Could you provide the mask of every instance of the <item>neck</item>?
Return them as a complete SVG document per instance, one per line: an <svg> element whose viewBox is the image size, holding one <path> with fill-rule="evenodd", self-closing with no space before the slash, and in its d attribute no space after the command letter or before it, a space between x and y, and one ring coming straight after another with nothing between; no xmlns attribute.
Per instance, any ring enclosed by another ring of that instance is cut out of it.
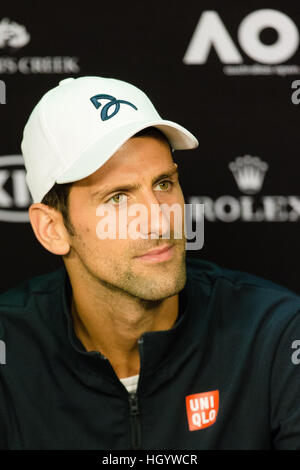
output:
<svg viewBox="0 0 300 470"><path fill-rule="evenodd" d="M73 291L72 304L72 314L75 332L87 351L95 350L101 352L110 362L117 376L121 378L139 374L140 368L140 359L138 347L138 340L144 332L151 331L169 330L175 323L178 315L179 303L179 294L159 301L146 301L132 296L120 290L111 290L97 283L88 282L81 277L79 281L69 274Z"/></svg>

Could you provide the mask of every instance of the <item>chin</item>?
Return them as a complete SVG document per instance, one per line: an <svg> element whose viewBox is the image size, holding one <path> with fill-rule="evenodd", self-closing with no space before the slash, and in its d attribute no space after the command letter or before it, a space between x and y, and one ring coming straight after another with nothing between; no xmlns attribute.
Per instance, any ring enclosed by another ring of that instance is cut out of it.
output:
<svg viewBox="0 0 300 470"><path fill-rule="evenodd" d="M173 296L177 294L184 288L186 281L186 270L184 269L176 279L162 279L160 283L158 279L150 284L150 281L145 284L145 283L134 290L136 290L136 296L142 300L149 301L161 301L165 299Z"/></svg>

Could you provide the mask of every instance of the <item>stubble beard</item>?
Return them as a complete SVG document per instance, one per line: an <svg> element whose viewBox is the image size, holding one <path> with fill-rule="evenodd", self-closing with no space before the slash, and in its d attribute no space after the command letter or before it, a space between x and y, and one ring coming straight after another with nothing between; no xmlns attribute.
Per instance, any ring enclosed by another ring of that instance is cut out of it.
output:
<svg viewBox="0 0 300 470"><path fill-rule="evenodd" d="M150 265L144 266L142 272L137 272L133 267L129 267L123 271L115 267L113 277L117 279L116 284L110 284L102 280L98 280L111 290L118 290L129 296L134 297L145 303L149 302L150 309L152 302L160 302L169 297L176 295L184 288L186 281L186 253L184 248L175 245L174 247L180 252L176 256L177 260L172 260L168 262L161 263L161 266Z"/></svg>
<svg viewBox="0 0 300 470"><path fill-rule="evenodd" d="M155 303L159 304L165 299L173 296L177 294L184 288L186 281L186 261L185 238L180 240L173 239L175 254L171 260L153 265L144 265L140 264L139 270L135 269L139 261L130 259L125 269L122 258L117 263L112 265L109 259L99 261L102 265L103 272L106 272L102 278L96 266L88 266L78 251L72 246L68 256L75 255L81 266L82 275L86 278L102 287L107 294L118 294L138 300L144 305L144 308L153 308ZM89 252L88 246L79 234L75 232L74 236L85 251Z"/></svg>

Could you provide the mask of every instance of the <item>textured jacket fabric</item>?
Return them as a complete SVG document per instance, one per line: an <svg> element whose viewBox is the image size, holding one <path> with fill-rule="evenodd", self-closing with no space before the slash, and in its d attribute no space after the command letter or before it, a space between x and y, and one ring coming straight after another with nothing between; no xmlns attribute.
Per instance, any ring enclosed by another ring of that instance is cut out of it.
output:
<svg viewBox="0 0 300 470"><path fill-rule="evenodd" d="M98 351L87 352L74 333L70 310L71 288L65 268L30 279L0 296L0 339L5 348L5 363L0 363L0 449L119 449L173 450L230 449L300 449L300 359L296 348L298 339L300 345L300 297L287 289L246 273L224 269L212 263L187 257L187 284L180 294L180 312L175 325L169 330L144 333L138 341L141 363L137 394L129 394L116 375L108 360Z"/></svg>

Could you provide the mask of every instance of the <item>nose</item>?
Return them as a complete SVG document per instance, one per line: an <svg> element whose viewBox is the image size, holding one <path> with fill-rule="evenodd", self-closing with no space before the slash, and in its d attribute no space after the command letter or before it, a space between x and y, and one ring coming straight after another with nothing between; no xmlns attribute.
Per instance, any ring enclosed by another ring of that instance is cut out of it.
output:
<svg viewBox="0 0 300 470"><path fill-rule="evenodd" d="M139 225L139 229L137 229L141 238L159 239L160 238L170 238L170 221L166 213L163 211L160 203L153 191L149 190L139 199L139 203L135 204L129 208L129 216L138 216L138 222L134 225Z"/></svg>

